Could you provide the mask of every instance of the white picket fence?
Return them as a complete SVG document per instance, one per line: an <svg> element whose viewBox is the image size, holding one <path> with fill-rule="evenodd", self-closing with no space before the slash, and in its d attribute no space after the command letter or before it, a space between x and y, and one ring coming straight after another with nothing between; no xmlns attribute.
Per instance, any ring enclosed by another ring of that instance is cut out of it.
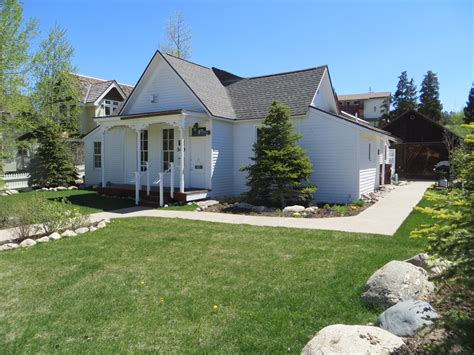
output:
<svg viewBox="0 0 474 355"><path fill-rule="evenodd" d="M30 175L29 173L8 173L0 177L3 181L6 189L23 189L29 187L28 183ZM85 165L76 165L76 169L80 179L84 178L85 169Z"/></svg>

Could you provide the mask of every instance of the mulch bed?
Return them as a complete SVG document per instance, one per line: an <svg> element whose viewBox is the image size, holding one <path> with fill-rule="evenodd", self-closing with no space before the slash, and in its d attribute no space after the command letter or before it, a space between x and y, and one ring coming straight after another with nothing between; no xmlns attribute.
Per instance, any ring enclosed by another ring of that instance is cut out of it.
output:
<svg viewBox="0 0 474 355"><path fill-rule="evenodd" d="M205 212L228 213L235 214L259 216L282 217L309 218L319 218L342 217L354 216L357 215L374 203L367 203L363 206L349 205L348 211L338 211L331 207L335 206L321 205L317 205L318 209L313 212L305 214L297 215L296 216L292 213L284 213L279 209L273 209L269 208L262 212L258 212L239 208L237 203L222 203L208 207L204 210ZM349 206L355 206L353 208Z"/></svg>

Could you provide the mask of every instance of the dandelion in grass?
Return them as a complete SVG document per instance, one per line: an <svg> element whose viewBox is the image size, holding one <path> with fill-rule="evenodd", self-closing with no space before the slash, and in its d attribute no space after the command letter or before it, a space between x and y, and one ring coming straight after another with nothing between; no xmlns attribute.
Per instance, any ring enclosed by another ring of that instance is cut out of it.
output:
<svg viewBox="0 0 474 355"><path fill-rule="evenodd" d="M140 286L144 286L145 285L145 281L143 280L141 280L138 282Z"/></svg>
<svg viewBox="0 0 474 355"><path fill-rule="evenodd" d="M166 300L162 297L160 297L160 305L163 305L165 301Z"/></svg>
<svg viewBox="0 0 474 355"><path fill-rule="evenodd" d="M357 206L353 205L350 207L354 210L357 209Z"/></svg>

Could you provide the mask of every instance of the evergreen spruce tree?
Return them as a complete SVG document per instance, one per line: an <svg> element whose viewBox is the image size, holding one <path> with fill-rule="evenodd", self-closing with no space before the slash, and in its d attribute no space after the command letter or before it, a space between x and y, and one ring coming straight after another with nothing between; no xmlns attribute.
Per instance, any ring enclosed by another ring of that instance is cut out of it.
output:
<svg viewBox="0 0 474 355"><path fill-rule="evenodd" d="M413 79L408 80L407 72L403 71L399 77L399 81L397 85L397 89L394 94L392 102L394 109L391 113L390 117L397 117L405 112L409 110L416 109L417 105L416 85L414 83Z"/></svg>
<svg viewBox="0 0 474 355"><path fill-rule="evenodd" d="M420 102L418 106L419 112L434 120L438 122L441 120L443 107L440 101L439 96L439 84L438 79L436 74L431 71L428 71L425 76L422 82L420 92Z"/></svg>
<svg viewBox="0 0 474 355"><path fill-rule="evenodd" d="M248 195L251 202L270 206L274 206L282 208L290 204L299 203L307 205L311 202L313 194L317 188L308 183L312 172L312 165L304 150L297 143L302 135L294 132L294 128L290 121L290 115L286 107L282 104L273 102L270 112L263 122L263 126L259 128L257 141L253 147L254 157L250 158L255 164L243 167L240 170L248 171L247 184L250 188Z"/></svg>
<svg viewBox="0 0 474 355"><path fill-rule="evenodd" d="M30 182L32 186L48 187L67 186L73 185L78 176L73 162L72 153L69 145L65 142L64 133L61 127L57 124L48 123L41 126L36 130L35 134L39 144L37 151L31 163Z"/></svg>
<svg viewBox="0 0 474 355"><path fill-rule="evenodd" d="M470 90L468 100L464 109L464 122L467 124L474 122L474 85L473 85Z"/></svg>

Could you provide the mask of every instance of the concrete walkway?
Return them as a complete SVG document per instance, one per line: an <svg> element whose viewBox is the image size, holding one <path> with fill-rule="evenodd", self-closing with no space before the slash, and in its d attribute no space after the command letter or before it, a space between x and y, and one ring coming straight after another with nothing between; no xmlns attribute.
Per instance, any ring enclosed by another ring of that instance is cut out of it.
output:
<svg viewBox="0 0 474 355"><path fill-rule="evenodd" d="M256 216L219 213L160 210L142 207L135 207L106 212L95 213L90 216L93 222L105 219L140 217L152 217L175 218L233 224L245 224L259 226L281 227L328 230L389 235L393 235L422 197L425 191L433 182L417 181L400 186L387 193L379 201L356 216L327 218L303 218ZM0 230L0 244L13 239L12 229Z"/></svg>
<svg viewBox="0 0 474 355"><path fill-rule="evenodd" d="M234 224L244 224L260 226L282 227L326 230L393 235L423 196L426 190L433 182L417 181L400 186L389 192L376 203L356 216L327 218L303 218L281 217L255 216L220 213L160 210L138 207L94 214L91 217L94 221L107 218L152 217L176 218Z"/></svg>

